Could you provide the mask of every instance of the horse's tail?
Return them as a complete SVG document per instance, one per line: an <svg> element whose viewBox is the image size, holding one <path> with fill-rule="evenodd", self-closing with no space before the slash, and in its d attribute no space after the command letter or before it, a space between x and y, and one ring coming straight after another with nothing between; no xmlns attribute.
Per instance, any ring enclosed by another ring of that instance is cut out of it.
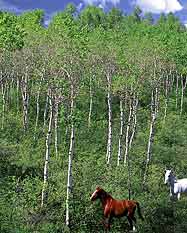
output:
<svg viewBox="0 0 187 233"><path fill-rule="evenodd" d="M136 204L139 217L143 220L144 220L144 218L141 213L140 205L137 201Z"/></svg>

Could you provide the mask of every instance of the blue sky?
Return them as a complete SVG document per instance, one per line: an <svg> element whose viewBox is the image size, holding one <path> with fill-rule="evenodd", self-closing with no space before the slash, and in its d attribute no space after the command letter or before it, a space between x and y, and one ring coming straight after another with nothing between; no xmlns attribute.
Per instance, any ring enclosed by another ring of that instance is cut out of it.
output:
<svg viewBox="0 0 187 233"><path fill-rule="evenodd" d="M46 14L46 21L54 14L59 11L63 10L66 5L70 2L74 3L78 9L82 9L85 5L89 4L93 4L105 9L109 9L113 6L120 8L125 12L128 13L132 12L134 6L139 5L144 12L148 11L153 13L156 17L162 12L166 13L173 12L180 18L183 23L187 24L187 0L0 0L0 10L7 10L12 11L16 13L20 13L26 10L30 10L34 9L39 8L44 10Z"/></svg>

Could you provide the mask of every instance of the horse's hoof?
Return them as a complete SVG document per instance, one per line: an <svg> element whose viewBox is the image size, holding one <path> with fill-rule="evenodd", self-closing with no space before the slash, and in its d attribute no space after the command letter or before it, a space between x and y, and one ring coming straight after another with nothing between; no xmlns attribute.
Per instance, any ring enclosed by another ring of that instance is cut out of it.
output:
<svg viewBox="0 0 187 233"><path fill-rule="evenodd" d="M130 229L129 232L133 232L134 233L138 231L136 229L133 225L133 229Z"/></svg>

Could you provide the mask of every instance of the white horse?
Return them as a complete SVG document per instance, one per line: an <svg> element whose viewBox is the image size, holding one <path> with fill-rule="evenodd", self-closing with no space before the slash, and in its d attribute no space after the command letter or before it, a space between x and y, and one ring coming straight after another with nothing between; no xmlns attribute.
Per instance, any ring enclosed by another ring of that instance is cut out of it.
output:
<svg viewBox="0 0 187 233"><path fill-rule="evenodd" d="M170 187L170 197L177 197L178 201L180 198L181 193L187 193L187 178L181 179L176 179L176 178L173 173L172 170L165 170L165 182L163 183L167 184L168 183Z"/></svg>

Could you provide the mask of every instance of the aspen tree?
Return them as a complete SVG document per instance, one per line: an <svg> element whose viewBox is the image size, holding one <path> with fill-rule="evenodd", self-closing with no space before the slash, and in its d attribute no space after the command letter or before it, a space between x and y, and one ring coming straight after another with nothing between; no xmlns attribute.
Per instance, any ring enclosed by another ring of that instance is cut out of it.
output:
<svg viewBox="0 0 187 233"><path fill-rule="evenodd" d="M120 96L120 130L118 144L118 156L117 163L118 167L122 158L122 147L123 149L122 144L123 135L124 125L124 101L122 96Z"/></svg>
<svg viewBox="0 0 187 233"><path fill-rule="evenodd" d="M59 104L57 100L56 99L55 97L55 104L54 109L55 115L54 113L55 117L54 115L54 121L55 135L55 152L57 158L58 156L58 120L59 108Z"/></svg>
<svg viewBox="0 0 187 233"><path fill-rule="evenodd" d="M155 125L158 112L159 96L157 95L159 95L158 91L158 87L156 87L152 90L151 97L151 119L149 133L148 143L147 147L146 158L146 162L143 181L143 188L145 188L146 179L147 179L149 165L151 160L152 152L152 148L154 140L155 132Z"/></svg>
<svg viewBox="0 0 187 233"><path fill-rule="evenodd" d="M70 105L70 110L71 130L70 143L69 148L68 165L68 170L67 187L66 204L66 225L69 226L70 222L69 209L70 195L72 191L72 165L74 150L75 136L75 132L74 121L73 117L75 105L74 100L75 96L75 92L73 82L72 80L71 87Z"/></svg>
<svg viewBox="0 0 187 233"><path fill-rule="evenodd" d="M17 112L18 114L20 110L19 103L20 105L19 101L19 97L20 91L19 92L20 88L20 81L17 73L17 77L16 88L16 100L17 106L16 104L17 108Z"/></svg>
<svg viewBox="0 0 187 233"><path fill-rule="evenodd" d="M26 67L26 69L25 73L22 77L21 84L22 100L23 108L23 127L25 132L27 131L28 125L28 103L29 99L28 88L28 67Z"/></svg>
<svg viewBox="0 0 187 233"><path fill-rule="evenodd" d="M52 91L50 88L48 92L49 96L50 111L49 115L48 130L46 136L46 145L45 160L44 164L43 181L42 195L41 200L41 207L43 207L45 203L46 205L48 194L47 188L48 184L48 178L49 174L48 169L49 165L50 153L50 147L51 141L52 129L53 111L52 93Z"/></svg>
<svg viewBox="0 0 187 233"><path fill-rule="evenodd" d="M176 91L175 89L176 97L176 110L178 107L178 96L179 82L179 76L177 72L176 77Z"/></svg>
<svg viewBox="0 0 187 233"><path fill-rule="evenodd" d="M138 101L139 103L138 98L134 92L133 101L133 105L132 110L133 108L132 113L132 121L133 119L132 130L131 135L129 141L129 149L131 149L133 140L134 140L135 135L136 131L137 121L137 115L138 103Z"/></svg>
<svg viewBox="0 0 187 233"><path fill-rule="evenodd" d="M59 107L62 102L63 98L63 94L61 88L57 87L54 92L54 126L55 142L55 153L57 158L58 156L59 138L58 134L59 136L58 124L59 124L58 120L59 116Z"/></svg>
<svg viewBox="0 0 187 233"><path fill-rule="evenodd" d="M129 137L130 133L131 126L132 114L132 98L130 93L129 100L129 109L128 120L126 128L125 144L125 151L124 160L124 164L126 164L128 159L129 145L129 141L130 135Z"/></svg>
<svg viewBox="0 0 187 233"><path fill-rule="evenodd" d="M183 78L183 75L181 75L181 96L180 111L180 115L182 115L183 109L184 96L184 92L186 88L187 82L186 78L187 77Z"/></svg>
<svg viewBox="0 0 187 233"><path fill-rule="evenodd" d="M92 77L90 77L89 82L89 97L90 99L89 104L89 108L88 123L88 127L92 126L91 125L91 119L93 104L93 97L92 82Z"/></svg>
<svg viewBox="0 0 187 233"><path fill-rule="evenodd" d="M112 147L112 110L111 93L111 75L109 74L105 75L107 76L107 96L108 112L108 133L107 150L106 156L107 162L107 164L110 164L111 159Z"/></svg>
<svg viewBox="0 0 187 233"><path fill-rule="evenodd" d="M165 82L165 86L164 84L165 88L164 87L165 91L165 99L164 114L164 122L165 122L167 114L168 104L168 94L169 82L169 78L167 74L166 75L166 79L164 80Z"/></svg>
<svg viewBox="0 0 187 233"><path fill-rule="evenodd" d="M5 117L5 113L6 99L5 95L6 91L6 81L2 81L1 86L2 100L2 115L1 119L2 117L1 124L1 129L3 130L4 129ZM1 78L2 76L2 70L1 72Z"/></svg>
<svg viewBox="0 0 187 233"><path fill-rule="evenodd" d="M35 135L36 137L36 132L38 125L39 116L40 110L40 95L42 83L44 79L43 77L44 75L44 70L41 74L41 78L40 79L37 93L36 102L36 113L35 128Z"/></svg>

